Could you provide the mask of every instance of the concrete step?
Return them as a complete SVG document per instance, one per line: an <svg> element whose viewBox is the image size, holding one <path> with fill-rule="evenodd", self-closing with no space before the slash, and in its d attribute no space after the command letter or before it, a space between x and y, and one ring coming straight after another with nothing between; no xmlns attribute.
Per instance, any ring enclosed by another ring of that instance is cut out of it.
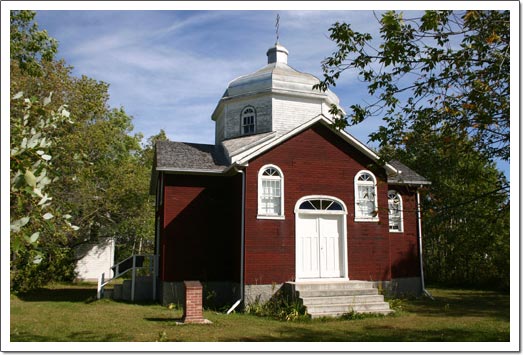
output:
<svg viewBox="0 0 523 355"><path fill-rule="evenodd" d="M321 313L325 314L326 313L341 314L353 312L378 313L390 313L391 311L387 302L377 302L376 303L356 304L332 304L314 305L306 306L307 312L311 315Z"/></svg>
<svg viewBox="0 0 523 355"><path fill-rule="evenodd" d="M329 290L336 290L359 289L367 289L374 288L374 283L369 281L329 281L325 282L298 282L294 284L296 291L306 291Z"/></svg>
<svg viewBox="0 0 523 355"><path fill-rule="evenodd" d="M342 289L318 290L302 290L298 291L299 297L304 298L317 297L321 297L326 295L333 296L347 296L370 295L378 295L378 290L375 288L360 288L348 289L340 288Z"/></svg>
<svg viewBox="0 0 523 355"><path fill-rule="evenodd" d="M123 288L121 284L115 284L113 288L113 292L112 293L111 298L115 300L121 300L123 296Z"/></svg>
<svg viewBox="0 0 523 355"><path fill-rule="evenodd" d="M342 304L354 305L371 303L384 302L384 298L383 295L374 294L368 295L342 296L338 296L329 294L321 297L301 297L302 301L305 306L319 305Z"/></svg>
<svg viewBox="0 0 523 355"><path fill-rule="evenodd" d="M355 312L358 313L367 313L388 314L392 312L389 305L379 293L375 282L370 281L324 280L312 281L291 283L297 295L305 307L312 318L325 317L337 317L347 313Z"/></svg>
<svg viewBox="0 0 523 355"><path fill-rule="evenodd" d="M134 301L145 301L152 300L152 294L153 280L151 276L140 276L135 278L135 290ZM132 287L132 280L124 280L122 287L122 300L131 301Z"/></svg>
<svg viewBox="0 0 523 355"><path fill-rule="evenodd" d="M103 298L106 298L113 299L113 297L114 289L112 289L104 288L103 294Z"/></svg>
<svg viewBox="0 0 523 355"><path fill-rule="evenodd" d="M340 313L334 312L328 312L324 313L320 312L315 312L317 313L309 313L312 319L325 317L329 317L333 318L336 317L340 317L349 312L338 312ZM376 310L370 311L359 311L356 313L369 314L378 314L387 315L391 313L393 313L393 311L389 309L390 310L374 311Z"/></svg>

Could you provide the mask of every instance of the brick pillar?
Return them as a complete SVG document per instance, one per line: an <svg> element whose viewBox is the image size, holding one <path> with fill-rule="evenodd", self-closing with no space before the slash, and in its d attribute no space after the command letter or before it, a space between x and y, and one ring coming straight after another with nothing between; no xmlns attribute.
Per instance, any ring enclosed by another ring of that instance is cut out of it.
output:
<svg viewBox="0 0 523 355"><path fill-rule="evenodd" d="M203 317L202 302L203 297L202 286L199 281L184 281L185 293L185 298L183 320L184 323L204 323L205 321Z"/></svg>

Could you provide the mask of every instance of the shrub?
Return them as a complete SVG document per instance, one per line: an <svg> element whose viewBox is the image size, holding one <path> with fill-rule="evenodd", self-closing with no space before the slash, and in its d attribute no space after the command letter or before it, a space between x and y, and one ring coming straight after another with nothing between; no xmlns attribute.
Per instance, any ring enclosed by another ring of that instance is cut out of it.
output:
<svg viewBox="0 0 523 355"><path fill-rule="evenodd" d="M257 316L268 317L279 320L292 321L307 319L305 307L297 300L292 300L280 291L278 291L270 300L262 304L259 299L252 303L246 307L246 312Z"/></svg>

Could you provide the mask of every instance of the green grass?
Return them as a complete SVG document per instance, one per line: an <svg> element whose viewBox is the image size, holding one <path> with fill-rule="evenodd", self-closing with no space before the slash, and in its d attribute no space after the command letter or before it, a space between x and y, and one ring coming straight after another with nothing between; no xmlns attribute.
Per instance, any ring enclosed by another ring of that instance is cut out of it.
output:
<svg viewBox="0 0 523 355"><path fill-rule="evenodd" d="M11 323L10 328L11 342L151 342L159 341L182 342L273 342L277 341L294 342L473 342L479 341L504 342L510 341L509 296L489 291L438 289L430 289L435 299L422 298L413 300L394 300L397 311L394 315L381 317L305 320L293 322L280 321L239 313L228 315L212 311L204 311L204 317L212 321L211 325L175 325L182 315L182 310L171 310L156 304L137 304L95 299L95 286L84 285L55 285L23 295L11 295Z"/></svg>

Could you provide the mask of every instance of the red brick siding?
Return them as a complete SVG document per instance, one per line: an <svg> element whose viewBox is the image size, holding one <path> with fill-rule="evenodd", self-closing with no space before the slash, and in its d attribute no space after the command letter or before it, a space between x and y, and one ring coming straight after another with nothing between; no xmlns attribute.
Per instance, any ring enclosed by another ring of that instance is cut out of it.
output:
<svg viewBox="0 0 523 355"><path fill-rule="evenodd" d="M418 228L416 206L416 189L403 186L390 186L390 189L396 191L401 195L403 203L403 224L404 228L402 233L390 233L391 259L391 264L392 278L411 277L420 276L419 255L418 232Z"/></svg>
<svg viewBox="0 0 523 355"><path fill-rule="evenodd" d="M245 280L246 284L262 284L283 282L295 279L295 219L294 208L298 199L307 195L329 195L343 200L348 209L347 222L349 279L387 280L391 278L387 199L387 186L384 169L378 167L368 158L345 142L326 127L318 124L283 143L249 162L246 175L246 201ZM257 220L257 197L258 171L264 164L274 164L283 170L284 178L284 204L285 220ZM362 169L370 170L377 176L378 184L379 222L354 222L354 177Z"/></svg>
<svg viewBox="0 0 523 355"><path fill-rule="evenodd" d="M213 176L165 175L162 232L160 255L160 278L165 281L199 280L204 281L239 281L241 189L241 175L231 177Z"/></svg>
<svg viewBox="0 0 523 355"><path fill-rule="evenodd" d="M194 322L199 323L203 321L203 291L202 284L197 281L184 281L185 293L185 298L183 320L184 322L189 323Z"/></svg>

